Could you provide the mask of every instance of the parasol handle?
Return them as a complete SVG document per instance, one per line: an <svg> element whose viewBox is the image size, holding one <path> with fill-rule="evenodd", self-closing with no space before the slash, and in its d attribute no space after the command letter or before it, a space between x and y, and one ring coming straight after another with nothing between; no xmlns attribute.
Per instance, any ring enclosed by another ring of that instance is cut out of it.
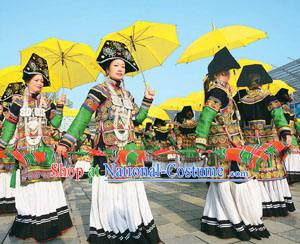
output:
<svg viewBox="0 0 300 244"><path fill-rule="evenodd" d="M147 82L146 82L143 70L141 68L141 72L143 80L145 86L147 86Z"/></svg>

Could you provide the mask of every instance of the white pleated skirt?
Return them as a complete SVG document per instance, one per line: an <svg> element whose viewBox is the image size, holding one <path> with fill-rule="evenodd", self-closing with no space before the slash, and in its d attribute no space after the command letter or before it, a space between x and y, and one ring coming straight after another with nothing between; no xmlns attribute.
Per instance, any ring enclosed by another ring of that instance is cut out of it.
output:
<svg viewBox="0 0 300 244"><path fill-rule="evenodd" d="M263 210L263 216L267 217L274 216L287 216L289 211L290 212L295 211L294 203L293 202L292 197L287 180L288 179L275 179L277 180L259 181Z"/></svg>
<svg viewBox="0 0 300 244"><path fill-rule="evenodd" d="M18 169L16 180L15 198L16 202L17 216L13 224L10 234L11 236L15 236L22 239L31 238L35 238L38 242L52 239L59 235L72 226L68 208L63 188L61 181L41 182L32 183L24 186L20 185L20 173Z"/></svg>
<svg viewBox="0 0 300 244"><path fill-rule="evenodd" d="M129 244L133 239L135 243L158 243L159 239L157 230L147 198L143 182L108 183L105 176L98 177L94 177L92 184L92 203L90 217L90 232L88 240L93 243L118 243L127 240Z"/></svg>
<svg viewBox="0 0 300 244"><path fill-rule="evenodd" d="M12 173L8 172L4 172L0 173L0 214L3 214L16 212L15 207L15 191L14 189L10 187L10 182Z"/></svg>
<svg viewBox="0 0 300 244"><path fill-rule="evenodd" d="M287 157L284 162L285 169L287 173L287 177L288 183L292 183L299 182L300 180L300 154L298 153L291 153L287 155Z"/></svg>
<svg viewBox="0 0 300 244"><path fill-rule="evenodd" d="M202 231L210 235L214 235L223 238L230 238L234 237L244 241L250 240L252 237L258 239L270 236L261 219L262 215L262 206L259 188L257 180L249 180L248 182L237 184L233 182L211 183L207 194L205 206L202 218L201 219L201 231Z"/></svg>

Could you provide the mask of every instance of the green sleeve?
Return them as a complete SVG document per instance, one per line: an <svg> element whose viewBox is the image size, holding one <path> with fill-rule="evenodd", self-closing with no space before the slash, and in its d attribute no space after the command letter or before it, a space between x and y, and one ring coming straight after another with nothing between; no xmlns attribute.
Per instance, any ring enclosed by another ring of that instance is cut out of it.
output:
<svg viewBox="0 0 300 244"><path fill-rule="evenodd" d="M300 122L295 122L295 127L297 134L300 134Z"/></svg>
<svg viewBox="0 0 300 244"><path fill-rule="evenodd" d="M61 138L59 134L54 134L52 135L55 141L59 141Z"/></svg>
<svg viewBox="0 0 300 244"><path fill-rule="evenodd" d="M79 112L75 118L67 131L67 133L65 134L60 142L60 144L65 146L68 148L70 148L80 139L89 123L93 114L93 112L89 110L82 106L79 111Z"/></svg>
<svg viewBox="0 0 300 244"><path fill-rule="evenodd" d="M135 120L136 120L137 123L141 123L147 118L148 110L148 109L142 107L140 108Z"/></svg>
<svg viewBox="0 0 300 244"><path fill-rule="evenodd" d="M168 136L168 139L172 146L176 146L177 143L176 142L172 136Z"/></svg>
<svg viewBox="0 0 300 244"><path fill-rule="evenodd" d="M153 101L153 99L148 99L145 97L143 98L142 103L140 107L140 109L134 101L134 99L130 93L130 96L132 100L134 108L134 111L136 111L135 116L135 121L139 124L140 124L147 118L148 112Z"/></svg>
<svg viewBox="0 0 300 244"><path fill-rule="evenodd" d="M204 149L207 145L207 139L209 135L212 122L216 116L217 115L217 111L209 107L205 106L201 114L197 125L196 132L196 144L198 148L202 148Z"/></svg>
<svg viewBox="0 0 300 244"><path fill-rule="evenodd" d="M67 131L68 134L70 134L78 140L80 139L89 123L93 114L92 112L83 107L82 106L79 112L73 121L71 125Z"/></svg>
<svg viewBox="0 0 300 244"><path fill-rule="evenodd" d="M5 120L3 124L2 134L0 140L0 146L4 148L6 147L9 142L12 138L16 129L16 124L10 122L6 120Z"/></svg>
<svg viewBox="0 0 300 244"><path fill-rule="evenodd" d="M63 119L63 115L61 114L55 114L54 116L50 121L51 125L55 128L59 128L61 124Z"/></svg>
<svg viewBox="0 0 300 244"><path fill-rule="evenodd" d="M281 107L279 108L274 109L271 111L271 115L273 119L274 123L277 128L279 136L281 137L287 134L290 134L291 128L290 130L289 125L284 115L283 109Z"/></svg>

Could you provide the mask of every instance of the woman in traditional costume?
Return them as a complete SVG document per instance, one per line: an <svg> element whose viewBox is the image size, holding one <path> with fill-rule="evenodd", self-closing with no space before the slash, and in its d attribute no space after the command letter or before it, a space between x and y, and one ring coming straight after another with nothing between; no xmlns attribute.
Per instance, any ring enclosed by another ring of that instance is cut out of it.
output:
<svg viewBox="0 0 300 244"><path fill-rule="evenodd" d="M196 144L195 146L196 138L196 132L197 122L194 118L194 113L191 106L185 106L180 113L177 114L177 121L176 135L177 149L181 150L179 156L178 154L179 164L183 167L200 167L201 160L197 151L196 150Z"/></svg>
<svg viewBox="0 0 300 244"><path fill-rule="evenodd" d="M153 123L149 122L147 122L143 134L143 143L146 150L153 150L153 149L155 145L154 138L155 134L153 128Z"/></svg>
<svg viewBox="0 0 300 244"><path fill-rule="evenodd" d="M155 134L153 128L153 124L152 122L148 122L145 127L142 138L142 140L144 147L147 152L146 155L145 166L147 167L151 167L152 165L152 158L151 153L155 148L155 143L154 138Z"/></svg>
<svg viewBox="0 0 300 244"><path fill-rule="evenodd" d="M15 179L16 193L15 197L16 203L17 215L10 232L10 236L14 236L22 239L33 238L39 242L45 241L56 237L72 226L63 188L60 177L53 177L51 169L52 164L57 163L50 126L51 125L57 128L61 125L64 100L62 97L56 106L52 103L41 93L43 87L50 85L47 62L41 57L33 53L29 61L23 71L23 78L27 86L23 95L16 97L9 109L9 114L3 125L2 135L0 141L0 145L3 149L7 148L9 141L16 132L16 150L10 153L6 150L6 154L12 156L18 160L18 165L19 169L12 179Z"/></svg>
<svg viewBox="0 0 300 244"><path fill-rule="evenodd" d="M15 192L14 188L10 187L11 176L16 169L16 163L14 158L4 157L6 155L2 155L2 158L0 158L0 214L12 213L16 213L15 204ZM14 100L16 99L16 95L22 94L24 93L25 85L21 82L14 83L10 83L7 87L3 94L1 99L0 112L0 129L2 134L2 129L5 118L9 115L8 113L9 107ZM15 149L16 135L14 135L7 145L6 150L10 150L10 151Z"/></svg>
<svg viewBox="0 0 300 244"><path fill-rule="evenodd" d="M152 154L152 167L155 168L159 167L161 174L161 176L165 177L167 176L167 172L166 171L169 163L175 163L176 158L176 154L172 153L169 152L174 152L176 146L176 142L173 133L172 129L168 126L167 126L165 121L160 119L156 118L153 125L155 135L154 138L155 146L155 150ZM173 171L173 167L172 170L170 171Z"/></svg>
<svg viewBox="0 0 300 244"><path fill-rule="evenodd" d="M291 131L285 118L281 105L277 99L268 92L262 90L260 86L274 82L262 65L255 64L244 66L240 76L237 82L237 87L248 87L247 95L240 99L238 105L241 116L241 125L246 145L261 145L272 142L281 140L286 141L289 147L291 139ZM259 165L259 172L253 172L253 176L258 179L261 190L263 209L263 216L285 216L291 211L295 210L288 184L285 175L284 167L280 155L271 158L270 163L263 165Z"/></svg>
<svg viewBox="0 0 300 244"><path fill-rule="evenodd" d="M277 100L281 103L284 114L287 121L291 130L292 140L292 144L289 149L287 157L284 161L284 165L287 172L287 179L289 184L292 184L300 181L300 149L299 145L297 141L297 138L300 134L300 124L295 117L294 111L290 108L288 104L292 101L292 99L288 93L288 90L284 88L281 88L276 95Z"/></svg>
<svg viewBox="0 0 300 244"><path fill-rule="evenodd" d="M132 95L122 87L123 76L127 73L137 71L138 67L125 44L115 41L106 41L97 59L98 63L107 73L107 79L102 83L97 85L90 90L87 97L78 114L64 136L58 148L58 152L63 154L80 138L94 113L96 113L96 122L95 149L99 149L108 153L108 157L102 156L98 156L94 157L94 166L100 167L100 177L94 176L92 180L92 197L90 219L90 229L88 241L92 243L160 243L157 228L154 222L150 207L147 198L143 182L137 182L129 181L121 183L106 182L109 176L105 176L105 167L104 163L113 164L111 163L121 164L119 155L128 149L138 149L135 143L135 137L133 120L140 124L146 118L149 109L153 100L153 91L147 88L140 109L136 104Z"/></svg>
<svg viewBox="0 0 300 244"><path fill-rule="evenodd" d="M243 164L238 164L233 161L227 161L226 158L213 161L215 149L225 150L243 145L243 141L239 124L239 115L233 99L230 86L228 82L230 78L229 70L241 68L232 56L226 47L225 47L217 52L208 67L208 78L206 82L205 96L206 100L205 105L199 119L196 131L197 136L196 141L199 153L203 153L205 149L209 149L213 151L208 160L208 166L222 167L224 171L223 179L230 179L230 171L242 171L246 169ZM211 182L208 191L204 211L201 220L201 231L222 238L236 237L244 241L248 240L252 237L259 239L270 236L261 219L262 215L262 204L260 198L259 186L256 180L251 179L246 182L236 183L228 180L220 183Z"/></svg>
<svg viewBox="0 0 300 244"><path fill-rule="evenodd" d="M14 213L16 212L15 205L15 193L14 189L10 187L10 184L11 176L15 166L15 160L10 158L0 158L0 215L3 214ZM7 110L8 108L4 106L3 102L1 105L0 103L0 128L1 132L0 133L2 132L2 128L5 118L5 113L7 116ZM14 138L12 139L10 143L9 147L13 150L15 146L15 142ZM7 102L7 98L6 101L4 102ZM3 95L2 98L3 100Z"/></svg>

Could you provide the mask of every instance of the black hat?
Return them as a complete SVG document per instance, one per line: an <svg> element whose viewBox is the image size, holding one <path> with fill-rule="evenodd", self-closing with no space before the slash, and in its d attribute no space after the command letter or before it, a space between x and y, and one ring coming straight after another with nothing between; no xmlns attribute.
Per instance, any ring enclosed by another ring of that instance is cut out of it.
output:
<svg viewBox="0 0 300 244"><path fill-rule="evenodd" d="M116 59L120 59L124 61L125 65L126 73L134 72L139 70L139 69L129 50L128 49L125 44L117 41L111 41L107 40L104 44L97 58L97 62L105 71L109 65L112 61Z"/></svg>
<svg viewBox="0 0 300 244"><path fill-rule="evenodd" d="M276 95L275 95L278 101L285 103L291 102L292 100L289 94L288 93L288 89L284 88L281 88L277 93Z"/></svg>
<svg viewBox="0 0 300 244"><path fill-rule="evenodd" d="M8 102L8 103L12 101L12 97L15 95L22 95L24 92L26 86L25 85L23 82L17 82L15 83L10 83L7 87L4 93L1 98L2 101L4 102Z"/></svg>
<svg viewBox="0 0 300 244"><path fill-rule="evenodd" d="M224 47L215 54L213 60L209 63L208 68L208 73L209 77L213 77L213 75L215 75L223 71L228 71L231 69L239 69L240 67L239 63L237 62L226 47Z"/></svg>
<svg viewBox="0 0 300 244"><path fill-rule="evenodd" d="M240 75L237 82L237 87L248 87L254 84L260 85L268 84L273 82L272 78L270 76L261 64L254 64L250 65L246 65L244 66Z"/></svg>
<svg viewBox="0 0 300 244"><path fill-rule="evenodd" d="M191 106L185 106L182 108L182 112L185 113L189 111L192 111L193 113L193 110Z"/></svg>
<svg viewBox="0 0 300 244"><path fill-rule="evenodd" d="M194 117L194 113L193 110L191 106L184 106L181 112L182 112L183 116L187 116L185 115L189 112L192 112Z"/></svg>
<svg viewBox="0 0 300 244"><path fill-rule="evenodd" d="M34 53L32 53L32 55L23 70L23 77L25 77L27 75L33 75L40 74L43 76L44 80L44 86L50 86L49 73L47 62L45 59Z"/></svg>
<svg viewBox="0 0 300 244"><path fill-rule="evenodd" d="M164 126L166 125L166 122L163 120L156 118L154 122L154 125L152 126L161 126L159 125Z"/></svg>
<svg viewBox="0 0 300 244"><path fill-rule="evenodd" d="M183 123L184 119L184 114L181 112L183 111L179 112L178 112L174 118L174 121L179 123Z"/></svg>

